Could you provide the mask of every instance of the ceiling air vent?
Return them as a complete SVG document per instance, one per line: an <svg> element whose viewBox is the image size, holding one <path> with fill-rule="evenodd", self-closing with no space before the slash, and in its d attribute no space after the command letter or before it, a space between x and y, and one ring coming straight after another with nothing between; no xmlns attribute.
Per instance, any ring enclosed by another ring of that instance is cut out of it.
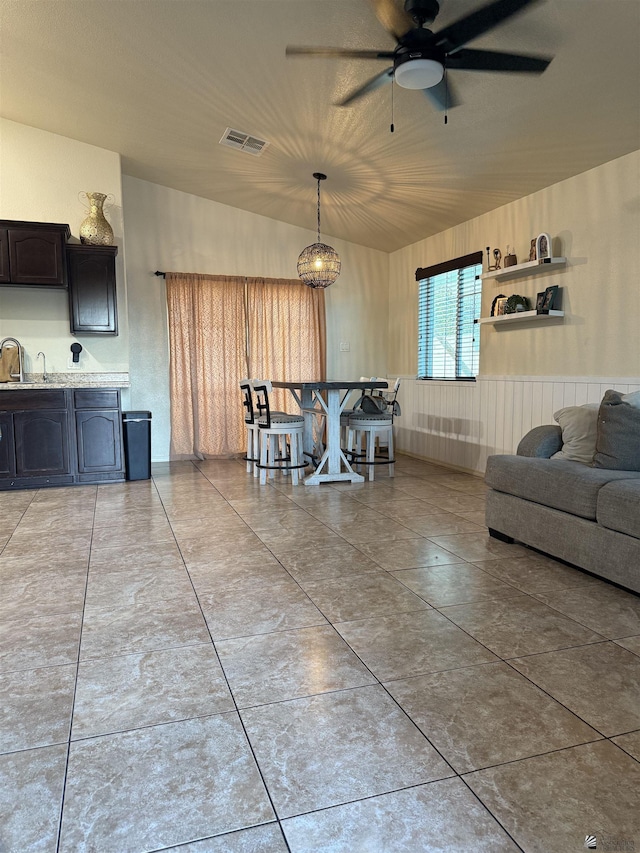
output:
<svg viewBox="0 0 640 853"><path fill-rule="evenodd" d="M252 155L259 156L270 143L239 131L227 128L225 132L220 140L220 144L241 150Z"/></svg>

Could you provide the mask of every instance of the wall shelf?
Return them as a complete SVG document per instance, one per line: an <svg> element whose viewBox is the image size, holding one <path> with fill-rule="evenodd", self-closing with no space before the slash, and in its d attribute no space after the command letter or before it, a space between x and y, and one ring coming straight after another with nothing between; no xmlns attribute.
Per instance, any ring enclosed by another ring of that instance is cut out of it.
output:
<svg viewBox="0 0 640 853"><path fill-rule="evenodd" d="M564 265L566 262L566 257L553 257L544 259L525 262L523 263L497 270L493 270L482 273L481 278L483 280L495 279L497 281L534 275L542 272L549 271L551 267Z"/></svg>
<svg viewBox="0 0 640 853"><path fill-rule="evenodd" d="M489 317L479 318L476 322L480 324L505 324L516 323L526 321L549 321L562 320L564 317L564 311L553 309L544 313L540 313L535 310L516 312L511 314Z"/></svg>

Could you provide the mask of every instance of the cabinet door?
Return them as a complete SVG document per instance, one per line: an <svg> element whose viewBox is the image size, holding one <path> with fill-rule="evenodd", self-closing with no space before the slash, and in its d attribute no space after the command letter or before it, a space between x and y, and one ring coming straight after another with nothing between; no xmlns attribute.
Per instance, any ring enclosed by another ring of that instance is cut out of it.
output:
<svg viewBox="0 0 640 853"><path fill-rule="evenodd" d="M0 477L14 477L16 472L14 446L13 417L11 413L0 413Z"/></svg>
<svg viewBox="0 0 640 853"><path fill-rule="evenodd" d="M69 474L70 467L68 416L66 411L44 411L18 412L14 413L14 422L16 457L16 476L22 477Z"/></svg>
<svg viewBox="0 0 640 853"><path fill-rule="evenodd" d="M118 247L68 246L69 274L69 289L71 324L72 334L90 334L117 335L117 316L115 262Z"/></svg>
<svg viewBox="0 0 640 853"><path fill-rule="evenodd" d="M120 410L88 411L76 411L76 422L78 461L78 474L119 472L123 471Z"/></svg>
<svg viewBox="0 0 640 853"><path fill-rule="evenodd" d="M65 242L63 233L58 230L47 231L43 229L8 228L8 243L10 267L10 280L12 284L25 284L62 287L66 285L66 271Z"/></svg>
<svg viewBox="0 0 640 853"><path fill-rule="evenodd" d="M3 283L10 282L9 263L8 232L6 228L0 228L0 282Z"/></svg>

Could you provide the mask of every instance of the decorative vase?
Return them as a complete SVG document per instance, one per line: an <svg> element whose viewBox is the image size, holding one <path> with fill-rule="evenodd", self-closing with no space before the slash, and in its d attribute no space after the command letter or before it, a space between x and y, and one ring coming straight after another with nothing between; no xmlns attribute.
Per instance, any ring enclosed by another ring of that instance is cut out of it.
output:
<svg viewBox="0 0 640 853"><path fill-rule="evenodd" d="M97 192L86 192L86 197L90 207L90 212L80 225L79 234L81 243L91 245L97 245L108 246L113 245L114 236L113 231L111 226L104 216L103 205L108 195Z"/></svg>

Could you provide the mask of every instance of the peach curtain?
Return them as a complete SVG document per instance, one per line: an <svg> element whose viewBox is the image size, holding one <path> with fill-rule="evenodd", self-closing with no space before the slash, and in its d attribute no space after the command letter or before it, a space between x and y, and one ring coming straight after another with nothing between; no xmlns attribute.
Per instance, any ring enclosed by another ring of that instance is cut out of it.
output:
<svg viewBox="0 0 640 853"><path fill-rule="evenodd" d="M238 381L244 377L290 380L324 378L326 341L324 293L307 287L297 280L285 280L174 273L166 273L170 357L171 459L220 457L243 453L245 444L245 428ZM291 409L293 402L288 392L279 391L274 401L277 407Z"/></svg>

